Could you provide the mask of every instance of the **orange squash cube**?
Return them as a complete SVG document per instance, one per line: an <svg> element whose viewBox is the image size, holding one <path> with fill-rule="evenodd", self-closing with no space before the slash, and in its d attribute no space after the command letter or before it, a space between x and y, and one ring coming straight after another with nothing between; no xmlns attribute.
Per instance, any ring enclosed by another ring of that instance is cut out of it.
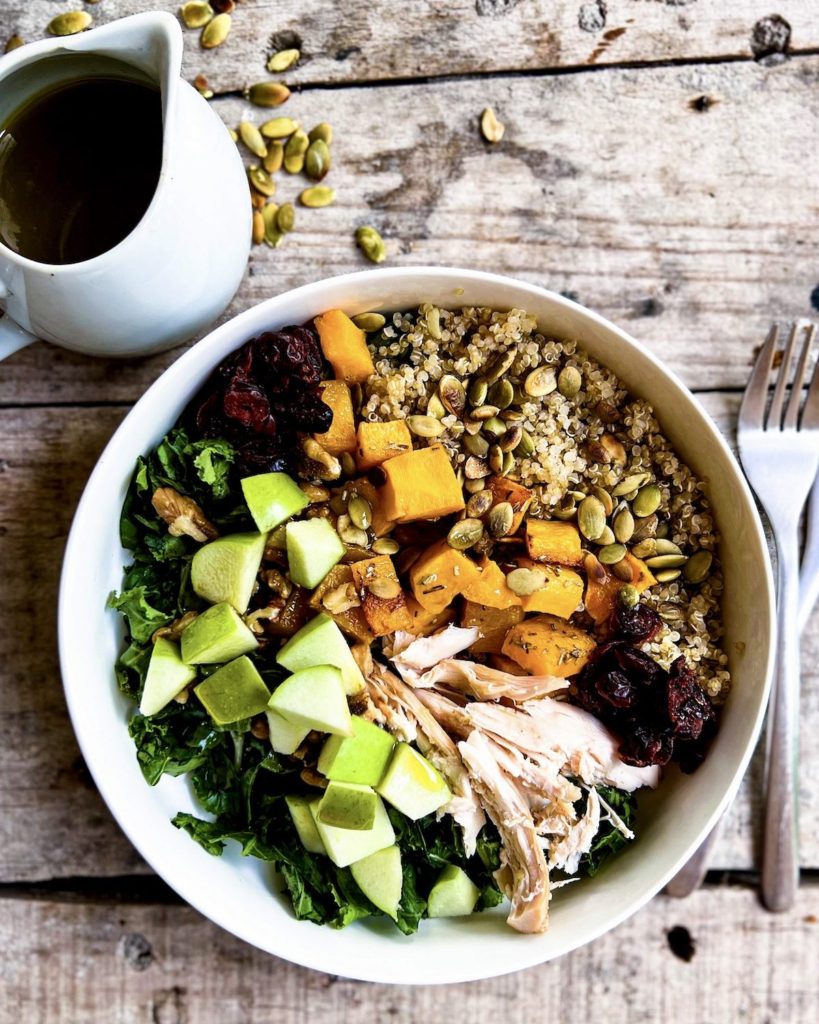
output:
<svg viewBox="0 0 819 1024"><path fill-rule="evenodd" d="M381 465L387 479L380 492L383 499L383 514L394 521L403 523L421 519L433 519L462 510L465 506L462 490L445 449L439 445L414 450L390 459Z"/></svg>
<svg viewBox="0 0 819 1024"><path fill-rule="evenodd" d="M544 587L530 595L520 598L524 611L547 613L568 620L578 608L583 598L584 583L580 575L567 567L544 564L538 565L531 561L522 559L518 562L523 567L537 567L546 574L546 583Z"/></svg>
<svg viewBox="0 0 819 1024"><path fill-rule="evenodd" d="M529 518L526 524L526 542L529 555L535 561L555 563L570 566L577 566L582 564L583 557L580 534L576 526L570 522L538 520Z"/></svg>
<svg viewBox="0 0 819 1024"><path fill-rule="evenodd" d="M509 589L506 583L506 577L496 562L484 555L478 564L479 574L478 578L466 588L462 592L465 599L470 602L491 608L501 609L521 605L521 599Z"/></svg>
<svg viewBox="0 0 819 1024"><path fill-rule="evenodd" d="M410 582L416 601L429 612L441 612L465 589L477 580L479 573L477 566L467 556L452 548L445 539L429 547L410 568Z"/></svg>
<svg viewBox="0 0 819 1024"><path fill-rule="evenodd" d="M413 595L409 594L407 598L407 607L411 617L411 623L407 630L416 636L427 636L432 634L455 619L455 608L450 606L440 611L428 611L416 601Z"/></svg>
<svg viewBox="0 0 819 1024"><path fill-rule="evenodd" d="M336 456L346 452L352 452L356 445L356 431L351 393L348 385L342 381L323 381L321 385L321 400L333 410L332 424L328 431L314 435L316 440L327 451Z"/></svg>
<svg viewBox="0 0 819 1024"><path fill-rule="evenodd" d="M378 489L365 477L361 477L350 482L344 490L348 498L356 494L367 500L371 507L372 513L372 520L370 528L376 537L382 537L389 533L394 525L394 521L385 515L383 508L383 499Z"/></svg>
<svg viewBox="0 0 819 1024"><path fill-rule="evenodd" d="M370 629L376 637L388 635L398 630L408 630L412 623L412 618L407 607L405 595L400 588L394 597L381 597L371 591L370 584L376 580L385 580L398 586L398 578L390 556L384 555L353 562L350 567L363 612Z"/></svg>
<svg viewBox="0 0 819 1024"><path fill-rule="evenodd" d="M502 648L502 653L513 660L531 675L551 675L560 678L568 678L576 674L584 667L596 645L595 637L553 615L543 614L523 621L509 630Z"/></svg>
<svg viewBox="0 0 819 1024"><path fill-rule="evenodd" d="M357 429L356 450L356 460L358 468L365 471L379 465L399 455L412 451L412 439L409 429L403 420L395 420L384 422L360 422Z"/></svg>
<svg viewBox="0 0 819 1024"><path fill-rule="evenodd" d="M466 600L461 617L461 627L476 627L479 631L478 639L469 647L470 654L486 653L500 654L509 629L523 620L524 612L520 605L509 606L504 608L489 607Z"/></svg>
<svg viewBox="0 0 819 1024"><path fill-rule="evenodd" d="M599 580L592 574L588 574L584 602L586 610L595 623L601 623L607 620L615 610L619 591L628 584L612 574L604 565L605 578ZM624 559L632 571L632 584L640 593L656 584L656 579L642 560L628 552Z"/></svg>
<svg viewBox="0 0 819 1024"><path fill-rule="evenodd" d="M532 491L515 481L502 476L491 476L486 486L491 490L493 498L493 506L505 502L509 502L513 510L513 518L509 533L514 534L519 528L531 502Z"/></svg>
<svg viewBox="0 0 819 1024"><path fill-rule="evenodd" d="M365 332L357 327L343 311L335 309L315 317L314 322L318 333L323 354L332 367L336 378L349 384L365 382L375 371L374 365L367 346Z"/></svg>

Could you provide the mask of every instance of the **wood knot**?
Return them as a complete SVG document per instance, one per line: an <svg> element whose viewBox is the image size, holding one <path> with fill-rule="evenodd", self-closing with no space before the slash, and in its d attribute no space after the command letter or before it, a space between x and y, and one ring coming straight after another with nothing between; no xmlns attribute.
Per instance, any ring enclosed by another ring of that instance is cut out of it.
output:
<svg viewBox="0 0 819 1024"><path fill-rule="evenodd" d="M124 937L121 944L121 953L126 963L133 969L137 971L144 971L150 967L154 959L151 945L141 933L131 933Z"/></svg>

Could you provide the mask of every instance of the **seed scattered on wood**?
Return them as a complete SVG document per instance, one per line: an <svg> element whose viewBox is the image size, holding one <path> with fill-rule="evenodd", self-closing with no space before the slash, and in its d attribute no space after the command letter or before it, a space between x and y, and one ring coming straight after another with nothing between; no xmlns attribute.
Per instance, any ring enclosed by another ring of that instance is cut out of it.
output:
<svg viewBox="0 0 819 1024"><path fill-rule="evenodd" d="M273 54L267 62L267 70L272 73L278 73L283 72L291 68L297 63L300 58L300 50L293 48L279 51Z"/></svg>
<svg viewBox="0 0 819 1024"><path fill-rule="evenodd" d="M210 3L199 0L191 0L191 2L182 3L179 13L181 18L186 28L191 29L203 28L214 16L214 10Z"/></svg>
<svg viewBox="0 0 819 1024"><path fill-rule="evenodd" d="M295 174L301 173L305 165L305 157L309 144L306 133L299 129L290 137L285 146L284 151L284 168L288 173Z"/></svg>
<svg viewBox="0 0 819 1024"><path fill-rule="evenodd" d="M269 146L267 155L263 161L263 167L269 174L273 174L279 171L282 167L284 156L284 146L279 140L272 140Z"/></svg>
<svg viewBox="0 0 819 1024"><path fill-rule="evenodd" d="M229 36L232 23L231 15L226 14L219 14L206 24L201 34L200 43L203 49L208 49L215 48L223 44Z"/></svg>
<svg viewBox="0 0 819 1024"><path fill-rule="evenodd" d="M325 121L318 124L309 132L308 137L311 143L320 139L328 146L332 145L333 135L333 130L331 125Z"/></svg>
<svg viewBox="0 0 819 1024"><path fill-rule="evenodd" d="M285 203L278 208L276 216L276 226L279 232L285 234L290 232L294 229L295 223L295 211L292 203Z"/></svg>
<svg viewBox="0 0 819 1024"><path fill-rule="evenodd" d="M293 119L288 117L279 117L268 120L260 126L260 131L265 138L282 140L291 136L299 127L299 123Z"/></svg>
<svg viewBox="0 0 819 1024"><path fill-rule="evenodd" d="M47 27L49 34L56 36L67 36L79 33L89 28L93 22L91 15L82 11L69 11L56 16L50 22Z"/></svg>
<svg viewBox="0 0 819 1024"><path fill-rule="evenodd" d="M334 189L323 186L313 186L302 191L299 196L299 200L304 206L312 208L321 208L329 206L335 201L336 193Z"/></svg>
<svg viewBox="0 0 819 1024"><path fill-rule="evenodd" d="M244 121L239 124L239 137L248 150L256 156L264 159L268 153L268 148L258 128L254 124Z"/></svg>
<svg viewBox="0 0 819 1024"><path fill-rule="evenodd" d="M318 139L311 143L308 137L308 148L305 155L304 164L304 170L307 177L314 181L321 181L329 171L331 163L331 157L329 148L323 140Z"/></svg>
<svg viewBox="0 0 819 1024"><path fill-rule="evenodd" d="M276 185L262 168L255 166L251 166L248 170L248 177L253 189L265 196L270 197L276 192Z"/></svg>
<svg viewBox="0 0 819 1024"><path fill-rule="evenodd" d="M252 239L254 245L259 245L264 241L265 235L265 223L262 214L258 210L254 210L252 221Z"/></svg>
<svg viewBox="0 0 819 1024"><path fill-rule="evenodd" d="M485 139L491 143L499 143L503 136L505 131L505 126L497 117L494 111L491 107L486 107L482 113L480 123L481 131Z"/></svg>
<svg viewBox="0 0 819 1024"><path fill-rule="evenodd" d="M377 264L383 262L386 257L386 247L383 239L379 232L372 226L367 225L357 228L355 234L355 240L364 255L372 262Z"/></svg>
<svg viewBox="0 0 819 1024"><path fill-rule="evenodd" d="M247 97L252 104L264 108L275 108L285 103L291 94L290 89L282 83L274 82L264 82L252 85L247 92Z"/></svg>
<svg viewBox="0 0 819 1024"><path fill-rule="evenodd" d="M13 34L8 40L4 49L4 53L9 53L18 48L24 45L24 40L17 34Z"/></svg>

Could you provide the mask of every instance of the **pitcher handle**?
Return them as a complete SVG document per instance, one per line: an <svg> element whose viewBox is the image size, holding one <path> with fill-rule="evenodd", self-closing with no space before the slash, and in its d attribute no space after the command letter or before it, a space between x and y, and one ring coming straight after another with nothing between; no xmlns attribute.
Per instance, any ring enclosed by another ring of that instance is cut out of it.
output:
<svg viewBox="0 0 819 1024"><path fill-rule="evenodd" d="M36 340L36 336L22 328L5 313L0 320L0 361Z"/></svg>

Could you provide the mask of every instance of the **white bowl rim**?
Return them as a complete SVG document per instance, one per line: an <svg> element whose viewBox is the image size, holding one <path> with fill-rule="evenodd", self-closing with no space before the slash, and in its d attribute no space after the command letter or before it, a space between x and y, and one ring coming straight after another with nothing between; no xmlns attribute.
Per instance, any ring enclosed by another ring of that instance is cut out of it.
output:
<svg viewBox="0 0 819 1024"><path fill-rule="evenodd" d="M735 795L753 753L762 726L772 680L775 651L775 594L773 576L763 528L749 487L730 448L705 409L676 374L623 329L593 311L553 291L506 275L446 266L409 266L368 270L331 277L297 287L256 304L215 328L168 367L136 402L107 443L83 491L66 544L58 597L58 645L63 685L71 721L85 762L105 803L125 835L151 868L193 908L228 932L261 949L301 966L361 981L401 984L446 984L485 979L535 966L584 946L622 923L655 896L688 860L721 817ZM116 798L102 762L97 756L91 723L83 719L75 689L83 666L73 657L69 641L72 615L78 613L70 598L83 563L83 520L98 491L106 489L107 475L106 455L128 431L141 406L149 403L155 392L169 387L171 381L197 374L197 380L213 366L209 356L227 334L240 336L242 325L268 308L284 306L323 291L329 284L352 286L375 277L386 286L409 275L433 281L446 276L476 284L509 286L578 313L594 324L615 334L622 345L635 350L689 403L700 411L711 442L720 447L734 469L735 482L744 496L752 536L764 564L765 589L761 595L770 625L766 639L767 655L764 681L746 748L736 764L731 781L703 827L680 856L653 884L638 893L623 909L575 941L569 941L558 951L545 956L523 936L515 965L478 969L470 962L458 961L446 975L432 979L411 977L390 962L351 964L340 973L321 952L301 949L296 956L284 944L272 941L261 944L227 913L216 913L190 874L170 871L130 815L128 806Z"/></svg>

